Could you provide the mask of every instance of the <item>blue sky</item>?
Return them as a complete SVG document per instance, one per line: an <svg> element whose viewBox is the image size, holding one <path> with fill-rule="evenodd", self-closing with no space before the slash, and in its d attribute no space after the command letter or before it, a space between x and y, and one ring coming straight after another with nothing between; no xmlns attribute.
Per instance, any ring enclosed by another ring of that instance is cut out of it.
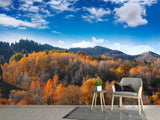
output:
<svg viewBox="0 0 160 120"><path fill-rule="evenodd" d="M19 41L20 38L26 39L33 40L40 43L46 43L51 45L65 48L78 47L93 47L97 45L102 46L113 49L118 50L131 55L139 54L148 51L152 51L160 54L160 14L159 15L160 7L160 2L157 0L0 0L0 41L12 42Z"/></svg>

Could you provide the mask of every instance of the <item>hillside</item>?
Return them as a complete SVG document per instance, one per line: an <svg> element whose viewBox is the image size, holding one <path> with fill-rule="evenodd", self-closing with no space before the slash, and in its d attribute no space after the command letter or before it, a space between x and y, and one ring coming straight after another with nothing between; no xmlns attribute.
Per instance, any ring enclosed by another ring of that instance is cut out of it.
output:
<svg viewBox="0 0 160 120"><path fill-rule="evenodd" d="M104 82L102 83L109 83L114 80L115 81L119 81L123 77L139 77L143 79L143 83L144 95L150 95L150 90L148 86L152 88L159 89L160 86L159 77L160 72L158 68L160 67L160 60L153 61L153 64L145 64L145 61L139 62L124 61L120 61L116 59L105 60L99 61L92 60L92 57L81 54L76 54L68 52L64 52L51 50L47 52L45 51L36 52L32 53L16 62L14 61L8 64L1 65L2 71L0 71L1 75L2 75L3 81L0 81L0 96L10 98L9 100L12 102L5 102L5 103L17 105L24 104L29 105L33 105L37 104L41 105L43 104L47 105L51 104L53 105L70 104L90 104L86 98L85 93L88 95L85 90L94 89L95 86L94 83L98 78ZM74 101L70 102L72 97ZM75 100L79 102L75 103ZM82 97L85 96L85 99ZM88 99L91 100L91 98Z"/></svg>

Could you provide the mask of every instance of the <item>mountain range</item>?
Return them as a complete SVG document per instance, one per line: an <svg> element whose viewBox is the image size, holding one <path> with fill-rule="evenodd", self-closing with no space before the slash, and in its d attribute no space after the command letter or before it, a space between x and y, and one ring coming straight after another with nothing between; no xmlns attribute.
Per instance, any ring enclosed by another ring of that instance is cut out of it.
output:
<svg viewBox="0 0 160 120"><path fill-rule="evenodd" d="M151 51L148 51L141 54L135 55L129 55L117 50L114 50L107 48L99 46L96 46L92 48L91 47L87 48L71 48L67 50L70 51L74 53L76 53L80 51L86 54L86 55L97 56L104 55L112 57L115 59L122 58L120 59L126 60L135 61L133 60L140 61L145 61L143 60L149 61L153 61L157 59L158 58L160 58L160 55Z"/></svg>
<svg viewBox="0 0 160 120"><path fill-rule="evenodd" d="M9 44L8 42L4 42L0 41L0 64L2 64L9 61L10 57L14 54L17 53L21 53L23 54L35 52L47 50L53 50L51 49L60 50L66 50L70 52L76 53L78 52L82 52L87 55L96 56L104 55L112 57L115 59L121 58L122 60L139 61L145 61L143 60L149 61L153 61L160 57L160 55L151 51L145 52L141 54L137 55L129 55L117 50L114 50L107 48L99 46L84 48L73 48L67 49L56 47L51 46L53 45L45 44L40 44L31 40L24 40L22 39L18 42Z"/></svg>

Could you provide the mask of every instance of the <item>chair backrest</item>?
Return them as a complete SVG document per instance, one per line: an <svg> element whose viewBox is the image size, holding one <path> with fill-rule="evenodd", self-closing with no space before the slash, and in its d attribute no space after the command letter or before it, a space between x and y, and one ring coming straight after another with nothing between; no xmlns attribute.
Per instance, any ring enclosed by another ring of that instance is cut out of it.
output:
<svg viewBox="0 0 160 120"><path fill-rule="evenodd" d="M142 79L143 78L133 78L127 77L123 77L120 82L120 84L124 86L125 85L131 85L131 86L135 91L136 92L138 93L139 89L139 88L143 86Z"/></svg>

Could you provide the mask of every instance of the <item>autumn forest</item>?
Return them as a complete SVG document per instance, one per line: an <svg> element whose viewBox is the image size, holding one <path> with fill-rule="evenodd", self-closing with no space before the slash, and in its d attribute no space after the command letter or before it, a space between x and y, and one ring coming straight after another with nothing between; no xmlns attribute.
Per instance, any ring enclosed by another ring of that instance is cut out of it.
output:
<svg viewBox="0 0 160 120"><path fill-rule="evenodd" d="M16 87L17 89L10 90L8 97L2 97L1 91L5 88L0 88L0 105L87 105L91 104L92 94L89 90L96 89L94 84L97 79L101 80L103 83L103 89L107 89L107 94L105 94L106 99L106 104L110 104L112 91L111 87L115 82L119 82L122 77L141 77L143 80L143 98L144 104L160 104L160 93L158 88L160 85L160 59L155 60L150 62L146 61L129 61L120 59L114 59L111 57L103 55L99 56L100 60L93 59L93 56L88 56L80 52L76 53L77 54L61 50L43 50L45 51L34 52L28 55L19 53L14 54L10 59L8 63L1 64L1 75L0 77L1 81ZM123 104L135 104L138 102L133 99L128 99L126 98ZM118 105L118 100L116 100L116 101Z"/></svg>

